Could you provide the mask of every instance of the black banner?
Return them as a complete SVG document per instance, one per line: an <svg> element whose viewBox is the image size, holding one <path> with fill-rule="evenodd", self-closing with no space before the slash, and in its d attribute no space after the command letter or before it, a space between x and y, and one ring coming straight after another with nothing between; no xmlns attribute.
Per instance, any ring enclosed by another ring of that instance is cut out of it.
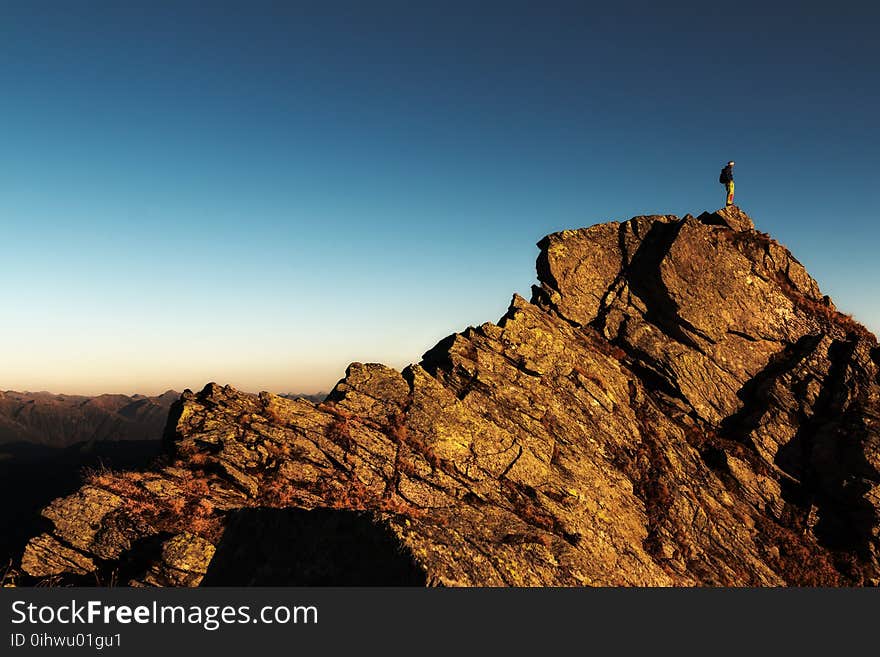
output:
<svg viewBox="0 0 880 657"><path fill-rule="evenodd" d="M837 653L869 638L876 618L876 593L871 590L778 589L774 590L572 589L421 589L361 588L157 589L0 589L3 627L1 655L22 655L37 652L128 655L184 654L197 650L202 654L240 654L279 650L286 654L342 654L351 650L381 655L429 652L544 655L549 650L574 650L573 654L627 654L668 650L688 654L783 651L790 655L799 651Z"/></svg>

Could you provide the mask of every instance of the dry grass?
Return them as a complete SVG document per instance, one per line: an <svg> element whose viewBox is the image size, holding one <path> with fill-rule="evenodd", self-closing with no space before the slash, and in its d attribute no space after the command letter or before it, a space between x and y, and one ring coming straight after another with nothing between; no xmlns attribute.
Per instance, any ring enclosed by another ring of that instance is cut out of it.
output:
<svg viewBox="0 0 880 657"><path fill-rule="evenodd" d="M542 416L540 420L541 425L545 430L554 440L558 440L565 436L566 432L565 428L555 415L548 410Z"/></svg>
<svg viewBox="0 0 880 657"><path fill-rule="evenodd" d="M610 357L620 362L624 362L627 358L627 353L620 347L614 344L608 340L597 331L595 329L584 327L585 334L589 336L591 342L596 351L602 354Z"/></svg>
<svg viewBox="0 0 880 657"><path fill-rule="evenodd" d="M876 342L875 336L850 315L839 312L828 303L810 298L798 291L785 274L778 272L776 276L776 281L784 295L793 302L796 308L828 325L830 329L837 328L850 335Z"/></svg>
<svg viewBox="0 0 880 657"><path fill-rule="evenodd" d="M101 571L97 570L93 573L95 581L95 586L101 588L113 588L119 585L118 577L119 575L118 569L113 569L105 578Z"/></svg>
<svg viewBox="0 0 880 657"><path fill-rule="evenodd" d="M839 312L823 301L810 298L799 291L784 272L778 271L773 278L781 290L795 305L800 310L819 319L831 327L836 327L848 333L873 340L874 336L850 315ZM743 252L743 247L750 247L752 251L759 249L767 250L773 245L782 247L766 233L754 232L722 231L718 233L720 239L724 239L734 244ZM756 254L745 254L754 259Z"/></svg>
<svg viewBox="0 0 880 657"><path fill-rule="evenodd" d="M56 588L64 585L65 580L63 575L60 574L56 575L52 575L45 577L39 579L34 585L35 588Z"/></svg>
<svg viewBox="0 0 880 657"><path fill-rule="evenodd" d="M278 443L266 441L263 446L267 453L269 459L278 462L283 461L290 457L292 452L291 446L287 443Z"/></svg>
<svg viewBox="0 0 880 657"><path fill-rule="evenodd" d="M757 522L762 538L767 548L772 547L776 550L765 549L765 560L789 585L819 587L852 585L834 565L831 555L814 543L802 529L788 527L777 523L770 519L758 516Z"/></svg>
<svg viewBox="0 0 880 657"><path fill-rule="evenodd" d="M84 471L85 483L114 493L124 499L124 513L136 521L145 521L159 530L174 533L189 532L215 543L222 533L222 521L209 498L210 494L209 475L199 469L191 471L192 476L174 480L181 492L176 495L160 496L144 488L145 474L137 472L118 472L103 468Z"/></svg>
<svg viewBox="0 0 880 657"><path fill-rule="evenodd" d="M643 546L648 553L656 557L660 554L662 545L662 532L666 526L669 512L675 500L675 484L670 463L661 445L663 440L652 428L654 424L646 407L637 402L635 397L636 389L630 386L631 403L638 424L641 441L636 448L626 448L619 451L613 456L612 463L632 482L634 494L645 504L648 534Z"/></svg>
<svg viewBox="0 0 880 657"><path fill-rule="evenodd" d="M327 438L346 452L351 452L355 445L354 441L351 434L351 420L349 416L337 416L328 426L326 432Z"/></svg>
<svg viewBox="0 0 880 657"><path fill-rule="evenodd" d="M385 487L370 488L354 474L343 482L333 479L322 480L308 491L309 495L318 498L324 507L337 510L380 512L391 513L415 519L425 517L425 510L414 505L399 496L393 488ZM302 489L278 475L262 486L255 505L277 508L296 507L308 508Z"/></svg>
<svg viewBox="0 0 880 657"><path fill-rule="evenodd" d="M544 533L508 533L501 539L500 543L506 545L538 544L548 549L552 546L552 539L551 535Z"/></svg>
<svg viewBox="0 0 880 657"><path fill-rule="evenodd" d="M558 521L554 516L535 504L530 502L525 502L516 508L517 515L527 523L531 525L549 532L555 531Z"/></svg>
<svg viewBox="0 0 880 657"><path fill-rule="evenodd" d="M283 426L287 424L278 413L272 406L268 405L264 407L263 416L271 423L276 425Z"/></svg>
<svg viewBox="0 0 880 657"><path fill-rule="evenodd" d="M290 481L277 474L275 477L263 483L260 488L258 496L254 503L255 506L266 506L274 508L283 508L300 505L302 501L302 495L297 488L292 485Z"/></svg>
<svg viewBox="0 0 880 657"><path fill-rule="evenodd" d="M407 446L414 452L422 456L427 462L433 470L441 469L444 465L442 461L437 455L430 444L420 435L410 432L405 423L405 415L402 413L396 413L391 417L390 422L386 430L386 435L399 447L403 445ZM398 456L402 452L398 448Z"/></svg>
<svg viewBox="0 0 880 657"><path fill-rule="evenodd" d="M324 402L317 407L334 417L325 430L325 436L332 442L340 447L346 452L351 452L356 448L356 443L352 436L352 430L355 424L359 423L366 426L373 426L373 423L336 405L332 402Z"/></svg>
<svg viewBox="0 0 880 657"><path fill-rule="evenodd" d="M17 576L18 573L14 567L14 562L10 558L0 578L0 588L11 588L16 586Z"/></svg>
<svg viewBox="0 0 880 657"><path fill-rule="evenodd" d="M562 534L562 530L560 522L552 513L541 507L537 501L537 493L529 487L504 479L501 488L504 495L512 505L515 513L526 523L546 532Z"/></svg>
<svg viewBox="0 0 880 657"><path fill-rule="evenodd" d="M767 249L771 244L778 244L768 233L756 230L752 231L722 230L716 232L717 239L726 241L739 247L744 246Z"/></svg>
<svg viewBox="0 0 880 657"><path fill-rule="evenodd" d="M216 459L210 455L203 452L194 452L187 458L187 463L198 468L203 468L216 462Z"/></svg>

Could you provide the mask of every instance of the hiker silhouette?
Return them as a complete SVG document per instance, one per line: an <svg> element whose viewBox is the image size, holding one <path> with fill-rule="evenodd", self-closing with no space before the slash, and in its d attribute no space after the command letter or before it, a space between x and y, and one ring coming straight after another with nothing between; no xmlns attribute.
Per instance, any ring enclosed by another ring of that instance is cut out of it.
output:
<svg viewBox="0 0 880 657"><path fill-rule="evenodd" d="M725 206L730 206L734 204L734 188L733 169L735 162L730 160L725 167L721 171L719 178L719 182L725 186L726 196Z"/></svg>

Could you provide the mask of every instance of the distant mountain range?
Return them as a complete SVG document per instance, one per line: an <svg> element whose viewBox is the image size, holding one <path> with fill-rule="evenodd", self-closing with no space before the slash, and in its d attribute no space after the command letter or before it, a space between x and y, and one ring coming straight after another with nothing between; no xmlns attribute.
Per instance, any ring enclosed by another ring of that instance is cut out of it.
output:
<svg viewBox="0 0 880 657"><path fill-rule="evenodd" d="M0 444L21 442L52 447L66 447L76 443L124 440L148 440L161 438L170 407L179 397L180 393L170 390L160 395L151 397L139 395L106 394L92 397L71 395L59 395L43 392L28 392L0 391Z"/></svg>
<svg viewBox="0 0 880 657"><path fill-rule="evenodd" d="M160 453L161 439L171 406L181 395L177 391L170 390L158 396L107 394L96 396L59 395L46 392L30 392L0 391L0 499L4 500L0 515L0 570L12 555L21 551L28 536L41 525L40 508L58 496L68 494L81 484L81 469L88 467L143 467Z"/></svg>
<svg viewBox="0 0 880 657"><path fill-rule="evenodd" d="M319 392L311 394L297 393L284 393L278 396L291 400L302 399L315 403L319 403L325 400L328 394L327 392Z"/></svg>

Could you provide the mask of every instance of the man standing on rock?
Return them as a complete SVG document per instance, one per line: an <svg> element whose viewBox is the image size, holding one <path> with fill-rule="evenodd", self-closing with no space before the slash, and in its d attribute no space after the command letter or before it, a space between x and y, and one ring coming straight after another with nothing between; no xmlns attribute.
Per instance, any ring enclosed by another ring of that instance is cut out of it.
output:
<svg viewBox="0 0 880 657"><path fill-rule="evenodd" d="M722 170L719 177L719 182L725 186L726 192L726 206L731 206L734 202L734 190L733 167L735 163L734 161L729 161L726 166Z"/></svg>

